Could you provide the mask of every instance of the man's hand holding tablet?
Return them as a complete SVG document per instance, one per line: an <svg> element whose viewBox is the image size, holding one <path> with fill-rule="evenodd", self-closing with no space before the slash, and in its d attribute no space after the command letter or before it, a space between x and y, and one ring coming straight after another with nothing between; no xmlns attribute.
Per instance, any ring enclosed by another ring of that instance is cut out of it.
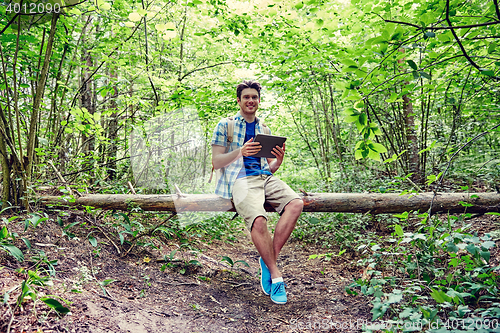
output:
<svg viewBox="0 0 500 333"><path fill-rule="evenodd" d="M285 137L277 136L262 134L258 134L252 142L259 143L262 148L256 154L251 156L259 157L274 158L278 158L284 154L284 144L287 138Z"/></svg>

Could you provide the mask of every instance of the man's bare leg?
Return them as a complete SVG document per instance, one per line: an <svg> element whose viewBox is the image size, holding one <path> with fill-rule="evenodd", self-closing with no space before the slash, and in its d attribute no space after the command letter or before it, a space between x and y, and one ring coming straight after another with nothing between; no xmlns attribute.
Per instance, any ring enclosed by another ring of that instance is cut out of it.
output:
<svg viewBox="0 0 500 333"><path fill-rule="evenodd" d="M272 240L267 225L267 221L264 217L260 216L255 219L251 232L252 240L267 267L271 274L271 278L281 277L281 273L277 267L277 260L279 253L291 234L302 211L303 203L301 199L294 199L284 207L284 211L277 224L275 230L274 237Z"/></svg>
<svg viewBox="0 0 500 333"><path fill-rule="evenodd" d="M279 253L291 234L302 211L303 207L303 201L300 199L294 199L285 206L284 211L279 220L275 228L273 240L273 252L275 256L274 260L276 264Z"/></svg>
<svg viewBox="0 0 500 333"><path fill-rule="evenodd" d="M270 272L272 278L282 277L278 269L276 263L276 257L274 251L273 245L273 241L269 232L267 225L267 220L262 216L260 216L255 219L252 227L251 234L252 240L263 260Z"/></svg>

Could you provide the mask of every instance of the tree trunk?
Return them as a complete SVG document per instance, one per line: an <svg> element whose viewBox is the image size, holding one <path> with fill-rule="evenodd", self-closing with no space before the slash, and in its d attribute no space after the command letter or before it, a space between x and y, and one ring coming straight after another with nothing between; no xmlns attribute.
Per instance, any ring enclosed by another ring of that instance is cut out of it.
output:
<svg viewBox="0 0 500 333"><path fill-rule="evenodd" d="M118 90L116 84L113 87L114 92L111 98L110 104L110 108L113 112L110 116L108 127L108 136L110 144L109 149L109 153L107 159L108 163L107 170L108 178L111 180L115 180L116 176L116 170L117 166L116 162L118 147L117 149L118 117L118 113L116 100L118 97ZM116 79L116 73L114 69L112 69L111 79L113 80Z"/></svg>
<svg viewBox="0 0 500 333"><path fill-rule="evenodd" d="M82 38L83 50L81 61L82 65L82 73L81 78L82 82L81 87L80 103L82 108L86 109L92 116L95 112L95 101L93 101L93 83L91 79L93 61L89 46L85 44L85 36ZM95 146L95 139L93 135L94 134L86 135L83 131L81 136L82 146L82 150L85 156L85 161L83 167L85 169L92 168L94 163L93 155ZM92 182L95 175L94 171L90 171L90 181ZM86 30L82 30L82 35L86 34Z"/></svg>
<svg viewBox="0 0 500 333"><path fill-rule="evenodd" d="M11 178L10 176L11 172L5 140L3 135L0 132L0 159L2 179L1 199L2 203L1 209L8 207L10 199L10 192Z"/></svg>
<svg viewBox="0 0 500 333"><path fill-rule="evenodd" d="M39 198L42 205L69 206L89 206L97 208L121 210L127 210L138 207L145 211L175 211L179 212L188 211L235 211L231 201L212 194L191 194L180 197L176 194L172 195L107 195L95 194L78 198L73 202L69 202L57 196L44 196ZM399 213L407 211L417 211L424 212L429 209L434 193L429 192L416 195L348 193L312 193L302 197L305 212L340 212L377 214L382 213ZM500 193L438 193L434 200L432 212L471 213L500 212ZM470 207L464 207L459 202L465 202L475 205ZM267 206L266 211L275 211L272 207Z"/></svg>
<svg viewBox="0 0 500 333"><path fill-rule="evenodd" d="M423 177L420 173L419 159L418 150L418 142L415 127L415 118L412 104L410 99L408 95L403 95L403 106L405 121L406 138L409 150L408 152L409 170L412 174L411 179L416 183L422 183Z"/></svg>
<svg viewBox="0 0 500 333"><path fill-rule="evenodd" d="M411 178L414 182L419 183L423 182L423 177L420 172L419 157L418 153L419 149L418 141L415 126L415 117L412 103L409 95L406 94L402 96L403 102L403 108L404 126L405 140L407 144L408 150L407 154L408 158L407 160L409 169L407 170L412 174ZM398 64L403 64L405 59L397 59ZM404 53L405 52L404 48L399 50ZM404 85L408 85L410 82L404 82ZM402 72L406 70L401 68Z"/></svg>
<svg viewBox="0 0 500 333"><path fill-rule="evenodd" d="M27 179L29 181L31 176L33 164L35 143L37 137L37 133L36 129L39 117L40 106L41 104L45 89L52 51L53 44L55 36L57 22L60 14L54 13L53 16L49 36L47 42L47 46L43 65L37 86L30 121L30 127L27 151L28 163L26 167Z"/></svg>

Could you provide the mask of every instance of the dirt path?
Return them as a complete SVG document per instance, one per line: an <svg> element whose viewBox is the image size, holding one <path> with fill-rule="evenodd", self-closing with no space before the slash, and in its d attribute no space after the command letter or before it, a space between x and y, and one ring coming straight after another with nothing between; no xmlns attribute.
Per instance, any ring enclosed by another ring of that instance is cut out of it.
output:
<svg viewBox="0 0 500 333"><path fill-rule="evenodd" d="M296 242L287 244L283 249L279 264L287 284L288 304L276 305L260 290L258 254L251 243L244 236L235 244L220 242L210 244L200 243L202 252L194 255L187 252L175 257L185 261L195 259L201 263L201 267L189 266L184 273L181 267L168 267L162 271L163 262L159 261L175 247L139 252L134 249L127 257L120 257L112 244L104 238L96 235L101 251L90 245L84 233L71 240L61 234L61 229L56 223L48 223L31 234L30 241L35 249L44 251L49 259L58 259L57 274L52 287L38 288L38 299L44 294L57 295L71 302L71 314L60 318L53 311L48 314L48 307L38 300L33 308L33 301L29 300L13 316L6 306L1 306L0 331L5 332L12 318L11 332L131 332L135 333L180 332L293 332L314 325L321 331L360 332L355 323L360 320L369 320L371 316L369 304L365 298L346 295L343 288L359 275L359 270L343 258L334 258L330 261L308 260L309 255L325 251ZM21 284L25 275L16 273L15 268L30 266L28 262L20 264L5 254L0 254L0 286L3 294ZM226 255L235 260L245 260L250 266L231 270L230 266L220 260ZM11 292L8 303L13 307L19 293L19 289ZM104 287L109 294L105 295L99 283L108 279L115 280Z"/></svg>

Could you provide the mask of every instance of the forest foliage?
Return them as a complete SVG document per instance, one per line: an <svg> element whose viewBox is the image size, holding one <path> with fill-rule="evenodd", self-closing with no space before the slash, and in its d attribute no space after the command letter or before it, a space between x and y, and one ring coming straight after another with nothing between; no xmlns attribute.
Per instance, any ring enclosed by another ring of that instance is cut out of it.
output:
<svg viewBox="0 0 500 333"><path fill-rule="evenodd" d="M59 13L23 15L23 7L7 2L2 7L1 57L2 61L1 96L2 205L28 205L28 195L35 184L47 184L58 180L50 163L72 183L120 191L126 179L136 184L129 156L135 152L130 139L132 131L142 132L146 145L163 146L167 152L154 154L144 148L138 153L151 155L153 165L161 164L160 178L172 170L184 168L174 150L164 146L182 146L181 140L164 131L155 139L148 137L154 131L147 123L181 109L184 119L157 122L171 129L174 123L194 121L200 130L196 135L203 143L196 149L192 170L203 169L202 178L210 171L209 142L214 125L220 118L236 113L234 87L243 78L258 78L265 86L261 115L276 133L289 136L289 163L283 171L287 178L321 180L315 190L338 191L362 191L355 184L368 167L367 179L383 175L406 177L416 184L422 184L439 173L450 158L464 143L496 125L498 118L497 87L499 62L496 29L500 19L496 1L309 1L288 2L258 1L196 1L102 2L64 3ZM460 169L472 177L480 176L491 185L499 179L497 130L467 148L460 158Z"/></svg>
<svg viewBox="0 0 500 333"><path fill-rule="evenodd" d="M287 161L280 170L280 176L297 188L315 192L424 191L446 176L468 189L478 182L485 189L494 189L500 181L499 91L500 67L500 10L497 0L369 0L239 1L235 0L43 1L4 1L0 7L0 162L2 169L2 208L13 206L29 209L35 202L35 189L41 185L59 185L62 192L127 193L129 180L139 193L169 193L174 183L187 193L210 192L210 141L214 126L221 118L236 114L235 87L242 79L258 79L264 86L260 115L276 134L287 136ZM450 218L448 225L434 225L422 215L419 229L403 233L409 215L393 218L394 239L384 250L408 254L406 261L392 261L380 254L382 247L368 239L365 245L374 254L365 261L395 267L404 263L406 271L430 283L434 277L446 282L433 287L432 296L439 304L454 308L458 317L478 294L498 299L494 268L486 266L492 246L490 236L464 235L468 227L452 230L451 225L465 217ZM420 292L416 288L398 292L395 280L376 279L371 282L358 281L347 290L375 296L374 318L379 318L405 295ZM427 272L414 265L412 254L432 267L443 252L453 253L439 264L455 266L463 275L444 277L442 267ZM347 230L342 227L326 234L347 249L354 246ZM434 308L417 308L415 299L405 312L408 319L419 311L430 320L435 317ZM3 248L20 258L8 239L15 240L5 227L1 232ZM384 295L394 303L381 299L382 285L389 283L395 289ZM338 215L335 223L353 224L349 217ZM467 250L469 255L457 258L458 248ZM299 238L307 232L299 226L294 235ZM129 228L119 236L123 245L125 234L134 232ZM313 231L319 218L310 217ZM453 283L470 287L450 289ZM36 12L25 13L33 3ZM61 185L61 176L71 187ZM476 290L471 283L483 283Z"/></svg>

